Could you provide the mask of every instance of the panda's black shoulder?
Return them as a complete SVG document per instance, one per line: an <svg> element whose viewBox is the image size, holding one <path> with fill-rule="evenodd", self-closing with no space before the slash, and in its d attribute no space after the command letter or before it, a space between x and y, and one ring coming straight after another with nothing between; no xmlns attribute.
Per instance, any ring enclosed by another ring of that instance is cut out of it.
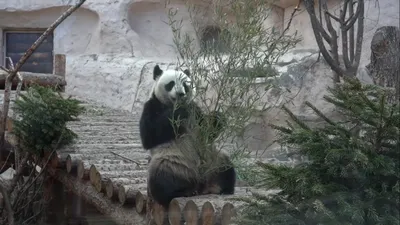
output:
<svg viewBox="0 0 400 225"><path fill-rule="evenodd" d="M155 116L159 115L168 110L171 110L171 107L169 107L166 105L162 103L153 95L150 99L145 102L142 115L143 118L151 118Z"/></svg>

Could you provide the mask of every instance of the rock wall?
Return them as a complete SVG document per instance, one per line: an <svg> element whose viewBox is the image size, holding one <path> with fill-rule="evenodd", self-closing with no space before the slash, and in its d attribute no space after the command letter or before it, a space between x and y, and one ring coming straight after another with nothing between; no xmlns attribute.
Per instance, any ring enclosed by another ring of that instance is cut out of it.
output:
<svg viewBox="0 0 400 225"><path fill-rule="evenodd" d="M159 58L133 58L128 55L102 54L92 54L86 55L72 56L67 59L67 71L66 82L67 80L66 92L91 99L113 108L131 111L133 113L137 112L132 108L135 106L140 107L143 102L148 98L150 90L152 86L152 70L157 62L163 70L175 64L169 63Z"/></svg>
<svg viewBox="0 0 400 225"><path fill-rule="evenodd" d="M133 57L160 57L166 59L177 57L176 50L172 46L172 33L170 28L166 23L168 19L168 11L164 7L164 1L152 0L135 1L131 0L87 0L81 8L62 23L54 32L54 54L64 54L68 56L86 54L128 54ZM43 0L39 1L25 0L0 0L0 42L3 37L2 33L7 30L27 28L33 29L40 28L46 28L66 9L66 5L76 2L71 0ZM369 44L374 32L379 26L388 25L398 25L399 17L399 0L380 0L378 5L376 0L371 0L366 3L365 15L364 48L362 63L370 56ZM303 5L300 5L300 9L293 20L289 32L297 32L304 40L298 44L298 48L316 48L315 42L308 16ZM266 27L274 27L282 30L288 22L294 6L298 2L293 0L281 0L275 3L279 6L274 6L271 14L264 23ZM173 0L170 8L178 9L177 20L183 19L183 31L193 31L187 8L183 4L181 0ZM329 0L329 6L337 15L341 0ZM199 22L210 26L212 15L205 18L198 18ZM0 54L0 65L4 61L3 54ZM279 2L285 2L282 6Z"/></svg>

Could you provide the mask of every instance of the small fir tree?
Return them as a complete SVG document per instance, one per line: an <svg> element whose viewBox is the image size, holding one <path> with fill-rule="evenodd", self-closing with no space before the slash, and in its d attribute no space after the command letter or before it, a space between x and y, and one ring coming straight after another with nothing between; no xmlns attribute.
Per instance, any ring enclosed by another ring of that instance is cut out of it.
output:
<svg viewBox="0 0 400 225"><path fill-rule="evenodd" d="M78 100L69 98L67 99L64 98L52 88L43 87L35 85L29 88L26 94L21 94L20 98L15 101L14 111L19 117L14 123L13 128L13 132L20 142L22 149L28 151L34 155L43 156L44 153L53 151L55 148L60 147L69 143L76 137L75 133L66 127L67 122L76 120L79 114L83 112L84 108L80 105Z"/></svg>
<svg viewBox="0 0 400 225"><path fill-rule="evenodd" d="M393 104L386 101L391 93L381 87L373 85L363 85L357 80L346 78L345 82L330 90L331 97L325 96L324 99L338 107L344 119L340 121L333 121L325 116L309 102L305 103L327 123L321 127L313 128L302 122L285 107L283 108L295 122L289 124L289 128L273 126L280 133L279 142L283 145L294 149L295 153L308 158L307 162L303 162L293 167L260 163L264 176L260 186L267 189L280 189L279 193L268 196L257 196L244 211L242 220L244 224L262 225L266 224L277 225L346 225L389 225L400 224L399 214L400 202L400 104Z"/></svg>

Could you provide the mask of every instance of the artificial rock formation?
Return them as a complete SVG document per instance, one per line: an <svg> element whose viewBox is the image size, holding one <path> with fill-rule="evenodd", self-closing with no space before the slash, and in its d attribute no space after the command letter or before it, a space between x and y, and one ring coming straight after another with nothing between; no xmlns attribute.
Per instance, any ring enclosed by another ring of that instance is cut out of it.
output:
<svg viewBox="0 0 400 225"><path fill-rule="evenodd" d="M367 66L367 69L370 75L374 80L375 83L386 87L395 88L396 92L397 100L398 102L400 99L400 36L400 31L399 27L393 26L383 26L378 28L375 33L371 42L371 55L370 62Z"/></svg>

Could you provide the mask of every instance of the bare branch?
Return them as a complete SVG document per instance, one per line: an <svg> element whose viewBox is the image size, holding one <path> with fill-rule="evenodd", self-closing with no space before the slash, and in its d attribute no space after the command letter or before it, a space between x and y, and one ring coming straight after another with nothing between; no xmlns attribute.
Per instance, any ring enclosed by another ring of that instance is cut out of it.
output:
<svg viewBox="0 0 400 225"><path fill-rule="evenodd" d="M301 0L299 0L298 3L294 9L291 15L288 23L281 36L282 36L287 32L290 27L291 24L296 12L300 10L299 8L301 3Z"/></svg>
<svg viewBox="0 0 400 225"><path fill-rule="evenodd" d="M10 183L9 191L13 190L16 186L23 173L25 167L27 163L28 159L30 155L29 153L25 153L25 155L23 159L22 159L20 164L17 170L15 175L13 177Z"/></svg>
<svg viewBox="0 0 400 225"><path fill-rule="evenodd" d="M332 39L329 35L324 29L322 25L317 19L315 13L314 5L314 1L306 0L304 0L304 3L308 12L310 16L311 21L312 20L311 18L312 16L314 20L315 18L315 25L314 25L317 31L318 30L321 34L322 36L328 44L331 44ZM310 13L311 12L313 13Z"/></svg>
<svg viewBox="0 0 400 225"><path fill-rule="evenodd" d="M18 72L17 73L18 81L19 81L17 86L16 95L16 99L14 100L18 100L19 95L22 87L23 81L21 74ZM13 168L18 168L19 162L19 153L17 149L15 149L14 154L15 159L14 164L15 162L15 167ZM8 60L10 67L10 69L11 71L15 69L13 61L11 57L7 57L6 59ZM13 114L14 118L13 117L14 121L16 118L16 114ZM7 78L5 81L7 82ZM12 83L11 84L12 86Z"/></svg>
<svg viewBox="0 0 400 225"><path fill-rule="evenodd" d="M3 66L0 66L0 69L6 72L7 73L9 73L11 71Z"/></svg>
<svg viewBox="0 0 400 225"><path fill-rule="evenodd" d="M301 0L299 0L298 4L296 6L292 12L289 20L286 27L276 41L270 46L268 51L270 56L272 51L276 48L277 43L281 40L289 29L294 17L295 17L295 13L299 10L299 5L300 7Z"/></svg>
<svg viewBox="0 0 400 225"><path fill-rule="evenodd" d="M345 19L346 13L345 15L346 10L343 10L343 12L345 13L341 14L341 23L340 23L342 42L342 51L344 64L346 69L348 69L351 67L351 63L349 57L348 40L348 36L347 31L349 31L345 29ZM352 0L347 0L345 3L344 8L347 9L348 4L352 5ZM350 18L354 13L352 7L349 7L349 12ZM350 51L355 51L352 49L350 49Z"/></svg>
<svg viewBox="0 0 400 225"><path fill-rule="evenodd" d="M8 189L5 184L6 184L5 182L1 182L0 185L0 191L3 196L4 206L6 209L8 213L8 224L10 225L14 225L14 212L11 205L11 202Z"/></svg>
<svg viewBox="0 0 400 225"><path fill-rule="evenodd" d="M349 49L350 59L350 63L353 63L354 59L354 54L355 50L354 45L354 26L352 26L349 31L349 42L350 46ZM354 12L353 5L353 0L351 0L349 3L349 10L350 12Z"/></svg>
<svg viewBox="0 0 400 225"><path fill-rule="evenodd" d="M16 99L17 101L22 87L23 82L23 78L21 74L19 73L21 72L17 72L16 74L18 79L18 83L16 93ZM14 70L15 68L11 57L7 57L8 60L11 68L9 69ZM14 117L16 116L15 114Z"/></svg>
<svg viewBox="0 0 400 225"><path fill-rule="evenodd" d="M343 10L340 10L340 19L341 21L345 21L346 13L347 13L347 9L348 5L351 0L345 0L343 8Z"/></svg>
<svg viewBox="0 0 400 225"><path fill-rule="evenodd" d="M138 166L142 165L144 165L139 162L123 156L114 152L109 152L111 153L128 161L130 161L138 165Z"/></svg>
<svg viewBox="0 0 400 225"><path fill-rule="evenodd" d="M354 75L359 65L361 57L362 47L363 40L364 26L364 0L358 0L358 6L360 9L358 20L357 32L356 45L355 55L355 59L352 66L354 71Z"/></svg>
<svg viewBox="0 0 400 225"><path fill-rule="evenodd" d="M304 3L307 11L310 17L310 19L314 33L317 43L322 55L329 65L334 72L341 76L344 74L344 70L338 65L336 64L334 60L330 55L325 46L322 39L321 35L323 29L317 18L315 14L314 4L314 0L304 0ZM335 82L339 82L339 81L338 77L335 77ZM329 43L330 44L331 43L331 39Z"/></svg>
<svg viewBox="0 0 400 225"><path fill-rule="evenodd" d="M332 14L328 11L326 9L325 14L326 14L330 16L331 18L340 23L341 23L341 22L340 18L337 17Z"/></svg>
<svg viewBox="0 0 400 225"><path fill-rule="evenodd" d="M331 35L331 42L330 46L331 48L331 52L333 56L333 58L337 65L340 65L339 60L338 46L337 39L338 35L333 26L329 16L326 14L325 13L325 18L327 27L329 32ZM326 13L327 12L328 12L327 0L320 0L320 3L322 3L322 7Z"/></svg>
<svg viewBox="0 0 400 225"><path fill-rule="evenodd" d="M9 167L8 160L9 162L10 157L12 154L12 152L10 151L7 156L7 157L4 162L2 166L0 168L0 174L7 170Z"/></svg>
<svg viewBox="0 0 400 225"><path fill-rule="evenodd" d="M348 30L352 27L353 27L356 21L359 17L361 12L361 6L364 13L364 0L360 0L359 2L358 0L358 5L355 14L354 14L344 23L345 25L345 29ZM352 1L348 4L351 4L351 10L353 7L353 3ZM364 16L363 14L362 16Z"/></svg>

